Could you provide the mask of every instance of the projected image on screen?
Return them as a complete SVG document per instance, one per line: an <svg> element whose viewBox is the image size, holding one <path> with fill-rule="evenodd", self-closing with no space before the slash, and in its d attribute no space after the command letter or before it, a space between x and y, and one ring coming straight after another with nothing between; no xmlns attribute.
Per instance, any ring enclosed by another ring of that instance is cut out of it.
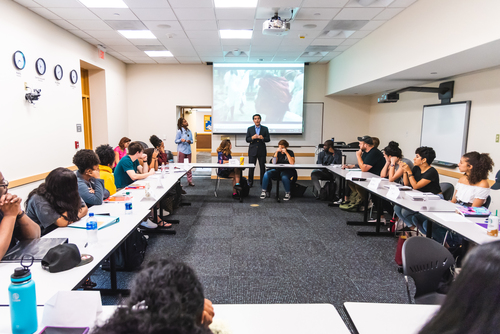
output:
<svg viewBox="0 0 500 334"><path fill-rule="evenodd" d="M252 115L259 113L262 117L262 124L268 127L271 134L301 134L303 130L303 100L304 64L213 64L213 106L212 119L213 133L246 133L247 128L253 124Z"/></svg>

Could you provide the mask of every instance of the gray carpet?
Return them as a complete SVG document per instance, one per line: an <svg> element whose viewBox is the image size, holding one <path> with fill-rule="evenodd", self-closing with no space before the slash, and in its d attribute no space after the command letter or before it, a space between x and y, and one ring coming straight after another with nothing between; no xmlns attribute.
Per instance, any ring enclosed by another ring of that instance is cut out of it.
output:
<svg viewBox="0 0 500 334"><path fill-rule="evenodd" d="M260 191L259 187L252 188L249 197L240 203L231 198L231 180L222 180L218 199L213 194L215 181L206 177L194 179L195 187L183 187L188 192L184 200L192 203L191 207L181 207L170 217L180 220L180 225L175 226L177 235L151 235L145 261L172 256L191 265L197 273L205 289L205 296L216 304L281 303L331 303L338 309L342 317L346 318L342 305L345 301L407 303L407 299L403 275L398 273L394 258L397 239L386 237L360 237L355 234L359 230L374 230L370 227L346 226L345 220L362 220L362 214L344 212L337 208L328 207L326 202L315 200L312 195L310 181L298 181L309 187L303 198L293 198L288 202L277 203L274 198L259 200ZM109 273L98 270L91 278L103 287L109 286ZM135 273L118 273L119 287L126 288ZM114 304L118 302L117 298L103 297L103 304Z"/></svg>

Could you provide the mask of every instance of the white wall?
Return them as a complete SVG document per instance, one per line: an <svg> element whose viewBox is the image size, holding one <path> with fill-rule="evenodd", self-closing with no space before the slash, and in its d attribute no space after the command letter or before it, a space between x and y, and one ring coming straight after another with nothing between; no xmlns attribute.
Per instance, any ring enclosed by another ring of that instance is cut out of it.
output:
<svg viewBox="0 0 500 334"><path fill-rule="evenodd" d="M80 59L104 69L106 73L106 84L107 104L105 109L108 119L113 120L113 126L108 127L108 139L117 143L118 135L113 127L117 126L127 130L127 121L126 106L124 97L126 68L124 63L107 55L105 60L100 60L95 47L12 1L0 0L0 27L2 48L0 52L0 90L2 98L2 105L0 112L1 138L0 142L1 170L8 180L14 180L49 171L59 166L71 166L75 151L74 142L79 141L82 148L84 144L83 133L76 133L76 123L83 124L80 79L76 85L72 85L69 80L69 72L74 69L80 74ZM33 107L25 101L24 81L31 87L42 89L40 100ZM23 70L18 70L13 66L12 55L17 49L24 52L27 63ZM38 76L35 70L35 62L41 56L47 64L47 70L44 76ZM53 70L56 64L60 64L64 71L64 78L57 83L54 77Z"/></svg>
<svg viewBox="0 0 500 334"><path fill-rule="evenodd" d="M490 179L494 179L495 174L500 168L500 143L495 143L495 136L500 133L500 118L498 110L500 103L500 68L494 68L489 70L469 74L449 79L455 81L454 96L452 102L471 100L471 111L467 147L467 151L475 151L489 153L495 163L494 172L490 174ZM404 155L409 158L413 158L415 149L419 147L423 105L432 104L438 104L437 94L410 92L400 94L400 99L397 103L385 104L376 103L377 96L373 96L371 102L369 129L371 134L379 137L381 141L381 147L385 147L391 139L399 143ZM492 203L491 208L500 209L500 191L492 191ZM435 82L426 86L437 87L440 82ZM457 181L450 178L448 180Z"/></svg>

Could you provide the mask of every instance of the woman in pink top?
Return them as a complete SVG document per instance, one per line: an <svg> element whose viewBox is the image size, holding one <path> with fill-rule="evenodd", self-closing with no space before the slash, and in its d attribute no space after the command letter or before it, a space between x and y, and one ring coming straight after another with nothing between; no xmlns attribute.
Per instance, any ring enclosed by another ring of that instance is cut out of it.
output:
<svg viewBox="0 0 500 334"><path fill-rule="evenodd" d="M127 154L127 151L126 150L132 140L127 137L123 137L120 141L117 147L114 148L115 154L115 160L113 166L113 168L117 165L120 160Z"/></svg>

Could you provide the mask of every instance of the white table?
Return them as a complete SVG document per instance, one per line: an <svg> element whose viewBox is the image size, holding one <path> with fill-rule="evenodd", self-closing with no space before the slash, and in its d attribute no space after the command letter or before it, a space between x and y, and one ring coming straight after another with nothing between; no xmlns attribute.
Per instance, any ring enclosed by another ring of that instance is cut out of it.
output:
<svg viewBox="0 0 500 334"><path fill-rule="evenodd" d="M344 306L359 334L373 334L377 333L390 334L417 334L420 330L432 317L439 309L439 305L400 304L377 303L345 302Z"/></svg>
<svg viewBox="0 0 500 334"><path fill-rule="evenodd" d="M231 330L231 334L252 334L256 333L265 334L287 333L292 334L312 333L319 334L348 334L349 330L332 304L228 304L226 305L213 305L215 313L214 321L212 326L222 326ZM11 333L9 307L0 307L0 333ZM103 306L103 311L98 321L102 322L112 315L117 306ZM39 307L38 311L39 331L45 326L42 322L43 312L43 307Z"/></svg>

